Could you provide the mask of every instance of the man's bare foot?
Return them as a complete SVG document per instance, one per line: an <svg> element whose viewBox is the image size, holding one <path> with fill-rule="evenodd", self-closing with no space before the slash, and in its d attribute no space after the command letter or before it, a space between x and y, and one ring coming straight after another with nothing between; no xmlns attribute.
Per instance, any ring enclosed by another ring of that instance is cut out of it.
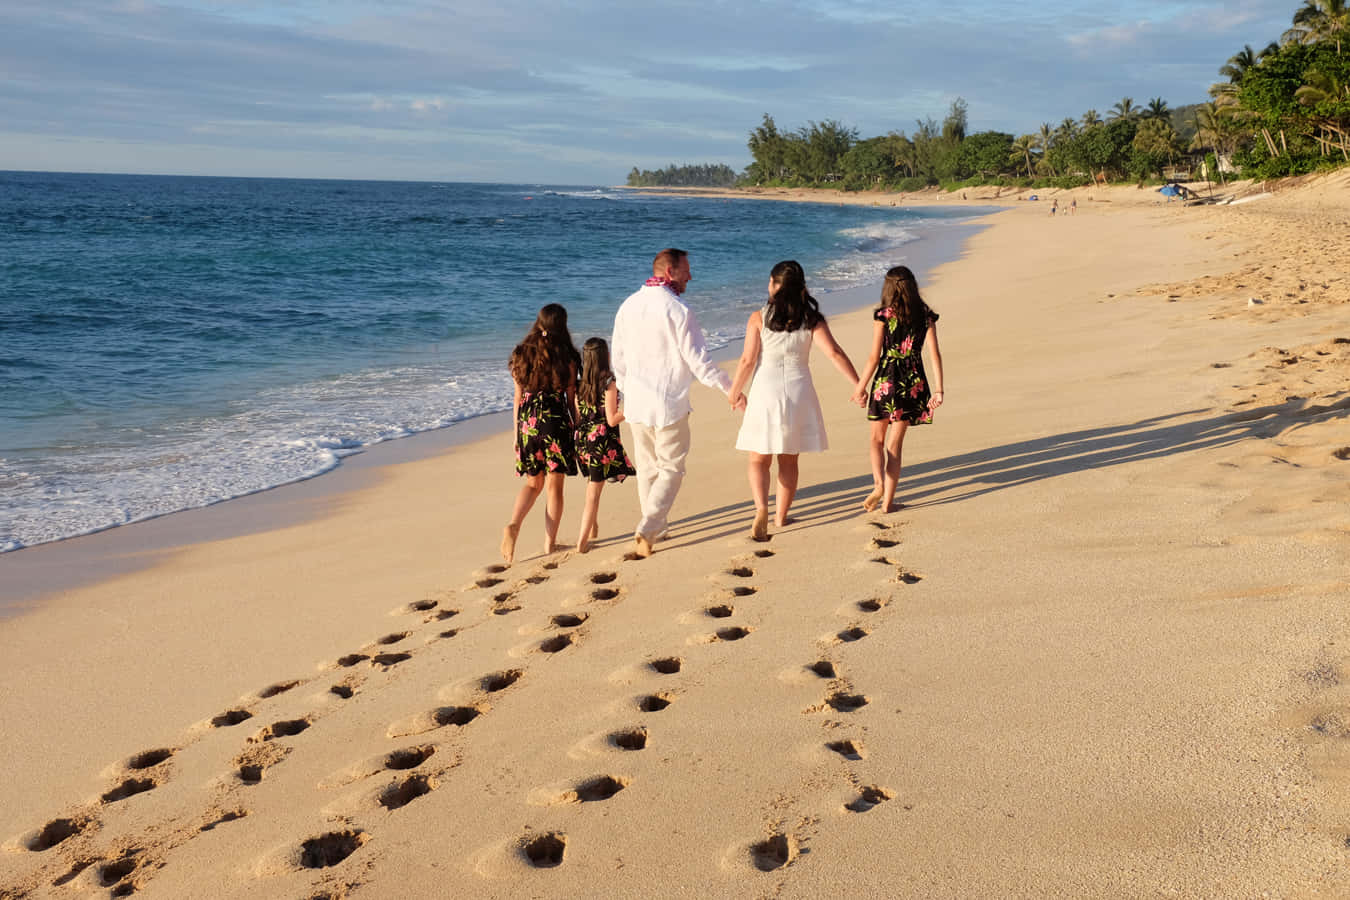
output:
<svg viewBox="0 0 1350 900"><path fill-rule="evenodd" d="M652 543L642 535L635 535L635 555L639 558L648 558L655 552Z"/></svg>
<svg viewBox="0 0 1350 900"><path fill-rule="evenodd" d="M546 541L544 549L544 554L549 555L568 549L570 545L569 545L555 541Z"/></svg>
<svg viewBox="0 0 1350 900"><path fill-rule="evenodd" d="M863 509L868 512L875 511L880 504L882 495L882 489L877 487L865 498L862 504Z"/></svg>
<svg viewBox="0 0 1350 900"><path fill-rule="evenodd" d="M519 534L520 529L520 525L509 525L504 528L502 540L500 548L501 554L505 562L509 565L513 563L515 545Z"/></svg>
<svg viewBox="0 0 1350 900"><path fill-rule="evenodd" d="M768 514L767 510L757 510L752 524L751 535L752 540L759 542L765 542L769 540L768 527Z"/></svg>
<svg viewBox="0 0 1350 900"><path fill-rule="evenodd" d="M897 512L904 508L904 504L900 501L892 499L886 506L884 512L889 513Z"/></svg>
<svg viewBox="0 0 1350 900"><path fill-rule="evenodd" d="M579 553L588 553L590 548L590 539L589 534L578 539L577 549Z"/></svg>
<svg viewBox="0 0 1350 900"><path fill-rule="evenodd" d="M776 527L782 528L795 523L796 519L790 516L786 516L780 519L776 519Z"/></svg>

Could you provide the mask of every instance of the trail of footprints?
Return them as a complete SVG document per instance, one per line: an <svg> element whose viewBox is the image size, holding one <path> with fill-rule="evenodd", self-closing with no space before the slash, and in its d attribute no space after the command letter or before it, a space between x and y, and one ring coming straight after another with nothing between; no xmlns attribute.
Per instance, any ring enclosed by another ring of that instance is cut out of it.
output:
<svg viewBox="0 0 1350 900"><path fill-rule="evenodd" d="M833 739L824 741L824 747L845 764L845 777L858 793L843 805L843 811L850 814L866 813L893 799L895 792L881 785L863 783L854 765L869 758L861 739L834 737L851 715L868 706L872 701L865 693L857 692L850 680L841 673L838 662L828 657L833 649L845 650L848 646L868 638L873 631L861 618L881 612L891 601L885 597L870 597L850 604L860 618L822 641L822 658L805 665L805 670L828 683L824 699L802 712L809 715L831 712L841 715L839 719L827 718L821 725ZM767 836L749 846L750 861L759 871L772 872L793 864L802 855L801 844L805 839L780 823L768 825ZM866 544L870 562L887 567L892 572L886 581L892 584L914 585L923 577L904 568L890 556L901 543L892 526L884 521L872 520L865 526L878 532ZM721 613L709 608L710 616Z"/></svg>
<svg viewBox="0 0 1350 900"><path fill-rule="evenodd" d="M122 849L100 856L91 851L92 835L100 830L99 809L151 792L169 779L173 757L208 732L238 727L262 714L266 702L318 679L321 675L278 682L261 689L252 701L224 711L193 728L180 746L150 749L125 760L123 774L96 802L54 819L18 841L22 851L39 854L55 851L62 856L37 872L52 885L68 884L92 870L92 881L118 898L135 894L163 864L163 855L189 840L247 817L251 812L231 794L201 815L200 824L189 835L155 839L152 827L141 840L115 842ZM348 783L385 772L396 776L374 796L377 806L394 812L436 791L445 772L460 762L452 757L435 769L438 743L424 743L393 750L379 759L363 762L319 787ZM257 727L234 758L226 781L239 791L258 790L272 767L286 763L306 731L322 717L341 712L341 704ZM419 653L408 645L417 628L389 633L333 662L327 671L348 672L327 691L342 701L357 696L371 675L389 672ZM525 668L510 668L481 677L478 686L485 700L473 704L441 706L390 724L386 733L390 739L419 736L447 728L465 729L491 710L486 698L509 689L525 676ZM350 826L297 841L297 863L303 869L327 869L343 863L370 840L369 832ZM487 566L464 591L491 591L487 620L519 611L524 590L547 581L558 562L549 562L510 588L504 566ZM855 693L832 660L820 659L806 668L831 686L822 703L806 712L853 713L870 703L867 695ZM750 863L764 872L790 865L801 854L796 836L776 832L749 846ZM605 802L630 786L628 778L607 774L587 777L553 797L555 804ZM567 848L566 834L553 831L518 838L519 854L534 868L562 866ZM548 622L558 632L538 641L535 650L542 658L572 648L592 612L570 611L553 615ZM757 595L752 566L735 563L723 573L731 580L726 602L715 602L704 609L707 618L721 622L736 616L734 601ZM440 627L462 613L433 598L409 603L394 613L421 616L422 625L437 629L426 643L455 638L461 629ZM653 737L647 723L617 727L606 736L608 745L618 753L645 751ZM614 571L597 571L586 577L589 601L601 609L623 596ZM893 798L891 790L867 784L845 808L852 813L864 813ZM670 689L637 696L633 707L642 714L660 713L676 701L679 691ZM696 639L703 643L738 642L753 634L748 626L728 624ZM843 760L857 762L867 758L861 741L847 739L830 741L825 746ZM662 677L679 676L686 661L677 655L647 660L649 670ZM852 624L838 633L835 644L842 646L868 637L869 629ZM881 555L873 560L895 569L895 581L911 585L921 578ZM860 614L878 613L889 601L875 597L857 603ZM892 550L899 542L881 534L870 541L869 550ZM21 896L39 884L0 886ZM759 549L753 555L762 560L774 556L773 550Z"/></svg>
<svg viewBox="0 0 1350 900"><path fill-rule="evenodd" d="M117 767L122 773L94 804L80 807L11 842L10 850L54 856L19 883L0 883L0 896L24 896L46 883L57 887L85 878L94 886L108 888L112 897L132 896L164 865L164 855L198 836L249 816L247 807L230 802L211 806L191 831L155 836L162 829L151 826L140 839L113 840L114 851L94 852L94 836L104 829L99 810L151 792L170 780L173 757L209 733L238 727L262 715L266 702L325 676L323 672L310 678L276 682L257 692L252 700L226 710L189 729L181 745L140 752ZM277 719L249 734L224 777L227 800L234 801L233 790L248 791L265 782L269 769L282 763L298 749L289 739L300 737L319 719L340 711L340 706L319 709L298 717ZM325 670L350 673L330 686L328 693L344 701L356 695L370 674L387 673L419 652L406 647L416 628L380 636L367 647L334 660ZM347 828L300 840L295 858L302 869L325 869L342 863L369 840L370 835L358 828ZM377 793L375 803L385 810L398 810L437 789L444 771L459 763L451 759L443 770L418 772L399 777ZM464 728L490 708L486 704L439 707L412 719L411 726L396 734L398 722L389 727L390 737L416 734L448 727ZM396 750L351 780L383 772L401 772L421 767L436 754L437 744L425 744ZM547 581L558 563L549 561L513 589L493 595L490 614L501 615L521 608L515 601L519 592ZM392 615L421 615L423 626L436 626L462 614L458 608L442 607L439 599L424 599L395 610ZM497 694L515 684L525 673L519 667L483 676L478 686L485 695ZM582 802L607 798L627 783L600 779L577 786L576 794ZM644 729L627 729L612 736L616 749L642 749L647 738ZM616 580L613 572L593 575L593 600L614 600L621 592L615 587L598 587ZM589 612L555 614L549 622L556 629L575 629L588 620ZM560 652L575 641L565 632L539 642L537 650L544 655ZM490 589L502 584L504 567L494 566L475 579L472 589ZM544 862L562 857L545 841L544 850L528 852ZM455 637L459 629L443 629L427 639L427 643Z"/></svg>

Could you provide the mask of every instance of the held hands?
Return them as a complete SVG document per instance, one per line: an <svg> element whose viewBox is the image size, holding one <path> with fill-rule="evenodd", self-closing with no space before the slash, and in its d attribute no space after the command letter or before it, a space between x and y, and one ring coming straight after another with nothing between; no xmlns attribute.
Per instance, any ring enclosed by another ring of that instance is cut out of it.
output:
<svg viewBox="0 0 1350 900"><path fill-rule="evenodd" d="M747 401L745 396L741 391L736 391L728 395L729 403L734 411L743 413L746 409Z"/></svg>
<svg viewBox="0 0 1350 900"><path fill-rule="evenodd" d="M866 382L859 381L850 399L856 405L862 407L866 406L868 391Z"/></svg>
<svg viewBox="0 0 1350 900"><path fill-rule="evenodd" d="M929 411L934 411L943 404L944 396L944 392L940 390L932 392L928 405Z"/></svg>

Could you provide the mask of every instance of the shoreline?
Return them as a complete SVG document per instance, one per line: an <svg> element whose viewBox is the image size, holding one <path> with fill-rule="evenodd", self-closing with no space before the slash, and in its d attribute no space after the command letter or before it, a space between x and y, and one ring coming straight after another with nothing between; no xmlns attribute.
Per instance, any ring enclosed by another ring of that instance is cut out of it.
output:
<svg viewBox="0 0 1350 900"><path fill-rule="evenodd" d="M503 437L511 430L510 412L496 412L473 416L444 427L374 444L341 459L337 466L316 475L217 502L0 553L0 571L5 572L5 587L0 593L0 628L7 619L33 609L55 593L151 567L169 555L191 545L251 535L322 519L346 494L375 485L386 467L448 453L464 445ZM969 238L983 228L986 215L959 226L958 236L936 235L905 245L901 260L915 254L914 269L922 277L936 267L960 257ZM875 303L881 281L820 294L823 309L830 315L847 315ZM718 364L733 366L740 353L739 341L712 352Z"/></svg>
<svg viewBox="0 0 1350 900"><path fill-rule="evenodd" d="M0 748L19 777L0 815L1 892L55 896L54 882L93 893L106 881L163 896L579 896L648 897L654 882L707 896L822 897L844 884L864 896L1297 896L1339 892L1344 883L1350 619L1350 283L1336 254L1350 235L1350 173L1254 204L1201 210L1105 199L1064 222L1027 203L996 217L920 286L941 319L947 399L935 423L907 436L900 512L865 515L858 507L869 488L865 426L827 359L811 360L832 449L804 458L794 524L752 543L744 456L731 449L739 420L714 393L696 387L693 450L669 537L648 560L627 559L637 502L629 484L605 488L596 550L540 556L541 515L526 520L515 566L499 566L495 540L515 482L494 439L380 470L379 482L347 494L320 519L179 549L147 569L62 592L0 629L0 652L15 688L0 699ZM830 318L841 346L863 348L871 323L864 310ZM570 543L580 512L572 499L559 536ZM316 869L306 847L332 848L331 864Z"/></svg>

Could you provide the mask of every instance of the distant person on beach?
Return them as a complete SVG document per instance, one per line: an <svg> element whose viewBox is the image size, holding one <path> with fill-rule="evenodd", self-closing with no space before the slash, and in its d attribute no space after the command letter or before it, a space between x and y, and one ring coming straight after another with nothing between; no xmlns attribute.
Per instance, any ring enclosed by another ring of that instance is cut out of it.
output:
<svg viewBox="0 0 1350 900"><path fill-rule="evenodd" d="M931 423L934 411L943 404L943 369L936 328L938 317L922 299L912 271L903 265L887 271L878 308L874 312L874 340L854 400L866 400L871 427L869 449L875 487L862 504L869 513L880 506L885 513L893 510L894 497L901 471L901 451L908 426ZM935 377L931 387L923 366L922 351L927 348Z"/></svg>
<svg viewBox="0 0 1350 900"><path fill-rule="evenodd" d="M695 315L680 299L692 277L687 252L670 247L656 254L651 276L639 290L625 300L616 314L612 345L612 366L633 434L641 518L635 530L635 553L642 558L652 555L654 543L665 534L671 509L682 484L690 441L689 417L692 409L688 393L694 379L729 394L732 380L713 363Z"/></svg>
<svg viewBox="0 0 1350 900"><path fill-rule="evenodd" d="M563 509L563 487L565 476L578 474L574 442L576 390L580 359L568 331L566 310L559 304L547 304L540 311L529 333L510 355L509 365L514 384L514 441L517 473L526 479L517 496L510 521L504 529L500 551L506 563L512 564L521 524L541 493L546 492L544 553L553 553L557 548L556 538Z"/></svg>
<svg viewBox="0 0 1350 900"><path fill-rule="evenodd" d="M834 339L816 300L808 293L803 268L790 259L776 264L770 274L766 307L751 314L747 322L744 347L730 393L730 401L737 406L747 382L754 378L744 407L745 414L736 442L736 449L749 452L748 477L755 513L750 536L757 541L768 541L768 493L771 467L776 455L778 466L775 525L780 529L789 523L788 514L799 483L799 453L826 451L828 444L821 408L809 371L809 353L816 342L855 389L859 378L851 361Z"/></svg>
<svg viewBox="0 0 1350 900"><path fill-rule="evenodd" d="M1077 206L1076 198L1071 198L1069 208L1069 213L1071 216L1076 214L1076 210Z"/></svg>
<svg viewBox="0 0 1350 900"><path fill-rule="evenodd" d="M1057 198L1052 199L1052 203L1049 214L1052 218L1055 216L1058 210L1058 202Z"/></svg>
<svg viewBox="0 0 1350 900"><path fill-rule="evenodd" d="M609 347L604 338L592 337L583 344L581 377L577 393L578 421L575 440L579 469L588 482L577 547L579 552L586 553L597 534L598 508L602 491L607 481L622 482L627 476L636 474L620 440L619 424L625 419L619 408L619 397L614 375L611 369Z"/></svg>

